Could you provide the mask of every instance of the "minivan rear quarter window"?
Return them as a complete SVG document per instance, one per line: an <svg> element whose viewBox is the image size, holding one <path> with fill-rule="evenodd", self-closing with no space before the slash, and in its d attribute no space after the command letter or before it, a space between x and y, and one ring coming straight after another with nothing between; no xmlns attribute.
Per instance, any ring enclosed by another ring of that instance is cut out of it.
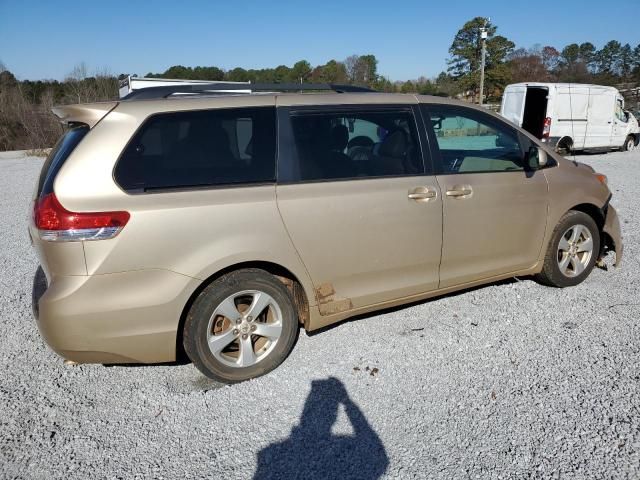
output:
<svg viewBox="0 0 640 480"><path fill-rule="evenodd" d="M151 116L136 133L125 149L115 168L115 181L126 191L132 193L158 190L267 183L275 182L275 109L271 107L208 110L164 113Z"/></svg>
<svg viewBox="0 0 640 480"><path fill-rule="evenodd" d="M37 197L41 197L49 194L53 192L53 184L57 174L66 160L89 131L89 127L85 125L72 128L65 133L58 141L49 154L42 167L38 183L37 192Z"/></svg>

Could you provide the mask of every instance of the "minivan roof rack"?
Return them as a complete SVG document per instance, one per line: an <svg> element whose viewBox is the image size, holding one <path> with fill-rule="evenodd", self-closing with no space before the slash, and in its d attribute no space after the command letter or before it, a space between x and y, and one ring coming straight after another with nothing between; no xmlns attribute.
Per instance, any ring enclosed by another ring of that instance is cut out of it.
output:
<svg viewBox="0 0 640 480"><path fill-rule="evenodd" d="M193 84L162 86L143 88L133 91L120 100L128 100L160 99L169 97L174 94L208 94L217 92L229 94L261 92L289 92L312 91L332 91L338 93L375 92L376 91L366 87L354 85L334 84L324 84L268 83L243 84L233 83L212 83L210 84Z"/></svg>

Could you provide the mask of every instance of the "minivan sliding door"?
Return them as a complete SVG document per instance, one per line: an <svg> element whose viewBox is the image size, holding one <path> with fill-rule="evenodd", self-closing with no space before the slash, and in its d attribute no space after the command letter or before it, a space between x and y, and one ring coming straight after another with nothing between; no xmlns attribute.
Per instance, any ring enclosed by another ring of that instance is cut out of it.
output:
<svg viewBox="0 0 640 480"><path fill-rule="evenodd" d="M319 107L293 106L278 107L279 127L279 143L277 201L285 225L313 281L321 315L328 315L414 295L437 289L441 246L442 198L431 169L430 157L424 158L421 143L425 141L416 118L416 107L412 105L328 105Z"/></svg>

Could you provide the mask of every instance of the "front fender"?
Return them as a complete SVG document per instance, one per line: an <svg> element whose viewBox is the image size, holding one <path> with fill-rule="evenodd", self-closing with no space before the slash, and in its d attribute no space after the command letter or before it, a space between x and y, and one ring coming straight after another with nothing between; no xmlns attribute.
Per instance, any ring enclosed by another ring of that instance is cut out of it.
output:
<svg viewBox="0 0 640 480"><path fill-rule="evenodd" d="M619 219L615 208L609 205L607 209L604 227L603 228L603 232L607 234L609 238L605 238L605 242L613 243L613 245L609 244L607 248L614 250L616 255L615 266L619 267L622 259L623 251L623 247L621 231Z"/></svg>

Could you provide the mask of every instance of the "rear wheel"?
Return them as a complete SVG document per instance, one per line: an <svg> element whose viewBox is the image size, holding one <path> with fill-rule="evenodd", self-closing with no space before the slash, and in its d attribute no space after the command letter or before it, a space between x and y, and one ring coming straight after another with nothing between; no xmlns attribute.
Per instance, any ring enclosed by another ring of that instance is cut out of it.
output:
<svg viewBox="0 0 640 480"><path fill-rule="evenodd" d="M570 211L562 217L554 231L545 258L543 268L537 279L547 285L558 287L565 287L577 285L587 278L594 266L600 251L600 241L599 230L593 218L583 212L577 211Z"/></svg>
<svg viewBox="0 0 640 480"><path fill-rule="evenodd" d="M184 349L197 368L208 377L224 383L236 383L263 375L280 365L291 351L296 341L299 328L298 320L291 295L284 284L265 271L257 269L244 269L226 275L207 286L196 299L188 314L184 328Z"/></svg>
<svg viewBox="0 0 640 480"><path fill-rule="evenodd" d="M573 145L573 144L572 140L568 137L563 137L558 143L556 149L556 151L562 155L570 155L572 151Z"/></svg>
<svg viewBox="0 0 640 480"><path fill-rule="evenodd" d="M626 139L624 144L623 145L622 150L625 151L631 151L635 150L636 146L635 139L632 135L629 135Z"/></svg>

